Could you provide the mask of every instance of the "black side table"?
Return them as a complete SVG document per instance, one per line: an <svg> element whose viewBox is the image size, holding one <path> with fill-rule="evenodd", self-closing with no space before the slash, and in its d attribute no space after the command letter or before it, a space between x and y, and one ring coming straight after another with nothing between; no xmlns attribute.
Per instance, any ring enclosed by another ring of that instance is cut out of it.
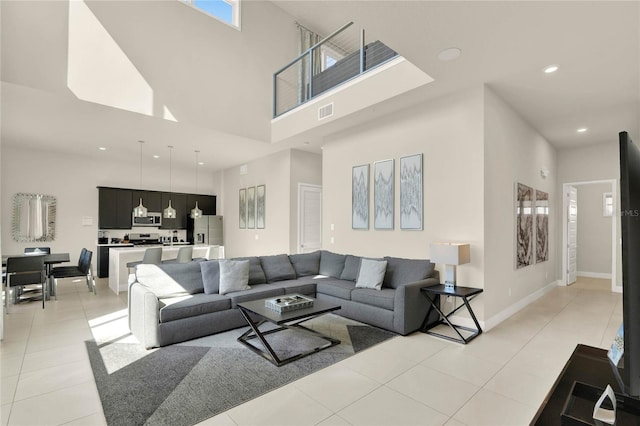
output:
<svg viewBox="0 0 640 426"><path fill-rule="evenodd" d="M440 337L460 343L466 344L482 333L482 330L475 315L468 303L479 294L483 292L484 289L458 286L452 287L447 287L444 285L435 285L421 288L421 292L425 298L429 301L430 305L421 328L422 332ZM476 327L475 329L451 323L449 317L460 309L465 306L474 322ZM465 304L459 306L447 314L442 311L439 306L440 296L451 296L461 298ZM458 338L438 333L430 330L434 327L445 323L460 337ZM440 315L440 320L429 323L428 319L434 308ZM464 337L460 331L461 330L472 332L470 336Z"/></svg>

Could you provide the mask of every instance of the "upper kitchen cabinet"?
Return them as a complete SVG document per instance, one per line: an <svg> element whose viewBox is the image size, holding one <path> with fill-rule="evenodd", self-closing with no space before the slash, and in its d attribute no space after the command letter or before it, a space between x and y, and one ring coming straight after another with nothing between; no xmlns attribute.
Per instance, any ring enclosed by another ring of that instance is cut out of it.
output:
<svg viewBox="0 0 640 426"><path fill-rule="evenodd" d="M176 211L176 219L168 219L163 217L161 229L187 229L187 221L190 211L187 207L187 194L177 193L162 193L161 199L162 201L162 208L161 213L167 207L170 199L173 207Z"/></svg>
<svg viewBox="0 0 640 426"><path fill-rule="evenodd" d="M195 194L187 194L187 210L189 215L191 211L195 206L197 200L198 206L202 211L204 215L216 215L216 196L201 195Z"/></svg>
<svg viewBox="0 0 640 426"><path fill-rule="evenodd" d="M98 225L100 229L131 229L132 223L132 213L133 209L132 196L132 191L125 189L99 187L99 212Z"/></svg>
<svg viewBox="0 0 640 426"><path fill-rule="evenodd" d="M135 206L138 206L142 197L143 207L146 207L148 212L162 212L163 209L161 192L152 191L132 190L132 201Z"/></svg>

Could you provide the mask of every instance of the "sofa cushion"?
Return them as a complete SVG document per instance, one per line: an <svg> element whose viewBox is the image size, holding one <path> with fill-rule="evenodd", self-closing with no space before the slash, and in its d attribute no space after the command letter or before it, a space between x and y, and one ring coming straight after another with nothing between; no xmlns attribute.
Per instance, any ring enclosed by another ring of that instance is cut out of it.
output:
<svg viewBox="0 0 640 426"><path fill-rule="evenodd" d="M153 293L160 299L198 293L205 291L204 290L200 268L200 262L191 262L182 264L168 264L164 265L146 264L139 264L136 268L136 281Z"/></svg>
<svg viewBox="0 0 640 426"><path fill-rule="evenodd" d="M362 303L371 306L373 306L388 310L394 310L394 299L396 290L387 288L379 290L363 288L358 288L351 292L351 301Z"/></svg>
<svg viewBox="0 0 640 426"><path fill-rule="evenodd" d="M290 261L296 273L296 277L309 276L314 276L319 274L320 262L320 258L321 254L319 250L311 253L295 254L289 255Z"/></svg>
<svg viewBox="0 0 640 426"><path fill-rule="evenodd" d="M234 260L250 260L249 283L250 286L257 284L263 284L267 282L259 257L242 257L238 258L234 258Z"/></svg>
<svg viewBox="0 0 640 426"><path fill-rule="evenodd" d="M361 265L355 287L360 288L366 288L380 290L384 279L387 266L387 261L383 260L377 260L362 258Z"/></svg>
<svg viewBox="0 0 640 426"><path fill-rule="evenodd" d="M206 294L202 293L198 294L164 299L161 301L160 316L160 322L164 323L185 318L227 310L231 308L231 301L228 297L217 294Z"/></svg>
<svg viewBox="0 0 640 426"><path fill-rule="evenodd" d="M335 279L333 278L324 278L317 280L316 286L316 293L320 293L340 298L346 300L350 300L352 290L355 289L355 283L351 281Z"/></svg>
<svg viewBox="0 0 640 426"><path fill-rule="evenodd" d="M319 274L325 276L337 278L341 278L340 277L344 268L346 256L344 255L333 253L329 251L322 250L319 268Z"/></svg>
<svg viewBox="0 0 640 426"><path fill-rule="evenodd" d="M265 298L281 296L285 293L284 289L280 287L268 284L261 284L252 286L248 290L230 293L227 295L231 300L232 308L236 308L238 303L240 303Z"/></svg>
<svg viewBox="0 0 640 426"><path fill-rule="evenodd" d="M231 260L221 259L219 261L220 269L219 292L222 296L227 293L246 290L250 288L248 284L250 263L248 260Z"/></svg>
<svg viewBox="0 0 640 426"><path fill-rule="evenodd" d="M406 259L391 257L386 257L383 259L387 260L387 269L382 287L393 288L397 288L398 286L415 282L431 277L434 273L435 265L428 260L420 259Z"/></svg>
<svg viewBox="0 0 640 426"><path fill-rule="evenodd" d="M289 294L298 293L313 296L315 296L316 292L316 282L312 279L299 278L295 280L291 280L281 281L271 285L284 289L285 294Z"/></svg>
<svg viewBox="0 0 640 426"><path fill-rule="evenodd" d="M204 288L204 294L210 294L219 293L220 268L218 260L209 260L201 263L201 271Z"/></svg>
<svg viewBox="0 0 640 426"><path fill-rule="evenodd" d="M344 267L340 277L340 279L347 280L355 281L357 280L361 262L362 258L357 256L350 255L346 255Z"/></svg>
<svg viewBox="0 0 640 426"><path fill-rule="evenodd" d="M296 278L296 273L289 259L289 255L284 254L268 256L263 256L259 258L268 283L285 280L294 279Z"/></svg>

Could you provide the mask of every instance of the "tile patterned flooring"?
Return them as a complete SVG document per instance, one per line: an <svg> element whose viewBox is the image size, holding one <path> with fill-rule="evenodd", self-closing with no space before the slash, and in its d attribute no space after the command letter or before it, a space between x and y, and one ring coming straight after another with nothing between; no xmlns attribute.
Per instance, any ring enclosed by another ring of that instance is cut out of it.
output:
<svg viewBox="0 0 640 426"><path fill-rule="evenodd" d="M608 348L622 320L622 295L610 293L608 280L581 278L571 287L557 287L504 322L465 346L420 333L394 338L375 347L205 421L201 425L448 425L527 425L577 343ZM126 294L113 295L104 279L98 281L98 296L90 295L82 282L60 282L58 300L49 301L44 311L37 302L15 306L10 314L4 316L5 337L0 346L0 425L104 425L105 420L83 341L93 338L101 341L127 337ZM296 415L288 415L294 406Z"/></svg>

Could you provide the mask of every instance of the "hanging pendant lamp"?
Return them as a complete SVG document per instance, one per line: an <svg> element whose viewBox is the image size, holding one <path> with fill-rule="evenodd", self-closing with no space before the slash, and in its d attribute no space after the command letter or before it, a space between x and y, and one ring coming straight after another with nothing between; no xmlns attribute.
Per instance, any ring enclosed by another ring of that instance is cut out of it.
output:
<svg viewBox="0 0 640 426"><path fill-rule="evenodd" d="M136 217L147 217L147 215L148 211L146 207L144 207L142 202L142 198L140 198L138 206L134 208L133 212L133 216ZM140 188L142 188L142 147L144 143L145 142L141 140L137 142L141 143L140 144Z"/></svg>
<svg viewBox="0 0 640 426"><path fill-rule="evenodd" d="M201 209L199 209L197 200L195 206L191 211L190 218L195 219L201 217L202 217L203 213ZM198 157L199 151L197 150L195 151L196 155L196 170L195 168L196 174L196 194L198 191Z"/></svg>
<svg viewBox="0 0 640 426"><path fill-rule="evenodd" d="M168 207L163 210L163 217L166 218L171 219L176 218L176 210L172 207L171 200L171 194L172 186L171 188L172 180L172 152L173 146L167 146L170 150L170 172L169 177L170 177L169 200Z"/></svg>

